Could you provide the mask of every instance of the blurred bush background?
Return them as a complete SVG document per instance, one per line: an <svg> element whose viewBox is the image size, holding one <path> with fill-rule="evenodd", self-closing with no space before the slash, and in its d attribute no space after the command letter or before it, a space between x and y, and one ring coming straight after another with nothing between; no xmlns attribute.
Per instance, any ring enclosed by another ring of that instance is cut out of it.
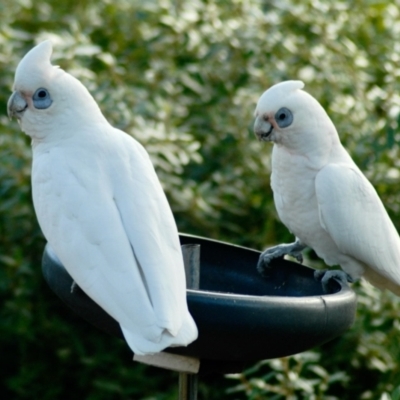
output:
<svg viewBox="0 0 400 400"><path fill-rule="evenodd" d="M293 239L277 218L269 185L271 145L257 142L251 130L253 111L258 98L265 89L281 80L302 79L308 91L319 100L331 116L346 147L378 191L396 226L400 230L399 164L400 66L400 1L261 0L102 0L65 1L2 0L0 7L0 268L0 398L5 399L147 399L177 399L177 374L131 363L131 353L121 340L107 337L71 314L49 290L41 275L41 256L45 241L37 224L31 202L30 181L31 150L29 140L20 130L16 121L9 121L6 114L6 103L11 91L15 68L26 52L41 40L50 38L54 44L53 62L80 79L90 90L110 122L138 139L149 151L170 201L180 230L259 249ZM240 374L227 376L208 376L201 379L199 399L398 399L400 380L400 346L399 299L362 282L354 285L358 295L358 315L354 327L341 337L319 348L292 357L262 362ZM305 264L317 266L318 262L311 251Z"/></svg>

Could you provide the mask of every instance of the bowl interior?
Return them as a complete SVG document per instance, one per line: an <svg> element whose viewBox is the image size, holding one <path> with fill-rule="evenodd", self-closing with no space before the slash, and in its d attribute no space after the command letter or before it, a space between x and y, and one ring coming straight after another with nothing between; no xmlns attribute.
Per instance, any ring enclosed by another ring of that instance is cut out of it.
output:
<svg viewBox="0 0 400 400"><path fill-rule="evenodd" d="M318 296L324 294L321 283L314 279L314 270L297 263L281 259L275 260L264 277L255 269L261 252L242 247L183 234L180 235L181 244L200 244L200 289L206 291L220 292L256 296L286 296L291 297ZM331 293L337 293L341 288L338 283L332 281Z"/></svg>

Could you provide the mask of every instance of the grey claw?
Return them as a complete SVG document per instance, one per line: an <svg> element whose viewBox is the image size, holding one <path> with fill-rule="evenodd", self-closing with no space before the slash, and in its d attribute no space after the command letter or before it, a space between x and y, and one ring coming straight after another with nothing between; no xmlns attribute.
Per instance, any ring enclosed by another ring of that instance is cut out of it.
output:
<svg viewBox="0 0 400 400"><path fill-rule="evenodd" d="M285 255L289 255L295 258L298 262L303 263L303 257L301 251L306 247L298 241L295 242L290 244L281 244L267 249L260 255L259 260L257 265L257 269L259 273L264 274L269 267L271 262L275 259L279 258L283 258Z"/></svg>
<svg viewBox="0 0 400 400"><path fill-rule="evenodd" d="M78 291L79 288L75 281L73 281L71 285L70 291L72 295L74 293L77 291Z"/></svg>
<svg viewBox="0 0 400 400"><path fill-rule="evenodd" d="M303 256L301 252L297 253L289 254L292 255L301 265L303 262Z"/></svg>
<svg viewBox="0 0 400 400"><path fill-rule="evenodd" d="M323 289L324 293L331 293L329 282L333 279L340 283L343 286L347 286L349 282L353 284L354 280L350 275L345 272L341 270L315 270L314 273L314 278L321 282Z"/></svg>
<svg viewBox="0 0 400 400"><path fill-rule="evenodd" d="M259 258L257 265L257 271L262 274L264 274L269 267L270 269L270 264L271 262L275 257L270 253L267 251L271 249L268 249L262 253Z"/></svg>

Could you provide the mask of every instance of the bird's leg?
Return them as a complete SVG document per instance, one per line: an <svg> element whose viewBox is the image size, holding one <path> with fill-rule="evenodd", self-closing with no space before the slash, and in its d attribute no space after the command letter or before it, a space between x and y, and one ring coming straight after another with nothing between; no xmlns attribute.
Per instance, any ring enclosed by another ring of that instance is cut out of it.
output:
<svg viewBox="0 0 400 400"><path fill-rule="evenodd" d="M347 282L353 283L354 279L347 273L342 270L316 270L314 273L314 277L316 280L321 282L324 293L331 293L329 286L329 282L333 279L339 282L343 287L349 283Z"/></svg>
<svg viewBox="0 0 400 400"><path fill-rule="evenodd" d="M285 244L281 244L267 249L260 255L259 260L257 266L257 270L262 274L264 273L273 259L280 258L286 255L289 255L295 258L298 262L303 263L302 249L303 251L307 246L301 242L297 237L295 243Z"/></svg>

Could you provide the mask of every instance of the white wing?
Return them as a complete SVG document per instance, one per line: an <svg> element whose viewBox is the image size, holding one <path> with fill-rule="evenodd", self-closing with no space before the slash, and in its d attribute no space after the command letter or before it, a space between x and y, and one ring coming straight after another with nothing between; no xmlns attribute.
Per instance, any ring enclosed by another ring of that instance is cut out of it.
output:
<svg viewBox="0 0 400 400"><path fill-rule="evenodd" d="M79 143L35 149L32 178L35 209L44 234L55 252L79 286L95 301L119 322L128 343L134 352L139 354L157 352L171 345L186 345L197 338L197 329L187 309L184 269L176 225L170 208L147 153L140 144L124 133L108 126L93 135L83 135Z"/></svg>
<svg viewBox="0 0 400 400"><path fill-rule="evenodd" d="M125 148L130 148L129 156L130 170L124 181L117 183L118 179L122 178L119 171L115 171L114 187L115 199L125 231L133 248L134 253L141 269L154 312L157 316L158 324L164 327L173 335L177 335L182 326L186 324L188 315L186 300L186 281L182 256L177 227L170 207L147 152L142 146L124 133L121 137L125 142ZM192 333L197 332L197 330L192 328ZM190 341L194 340L192 334ZM130 182L125 182L127 177Z"/></svg>
<svg viewBox="0 0 400 400"><path fill-rule="evenodd" d="M358 260L370 267L380 275L400 286L400 240L396 230L374 188L357 167L346 164L329 164L318 173L315 181L321 225L330 235L341 252Z"/></svg>

